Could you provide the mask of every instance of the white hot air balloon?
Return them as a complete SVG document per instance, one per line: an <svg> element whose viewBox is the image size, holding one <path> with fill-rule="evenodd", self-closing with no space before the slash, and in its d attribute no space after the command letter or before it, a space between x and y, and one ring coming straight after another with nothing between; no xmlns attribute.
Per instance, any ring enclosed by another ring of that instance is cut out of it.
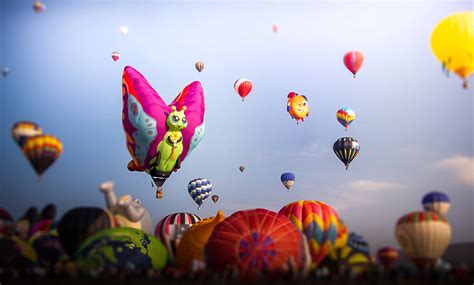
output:
<svg viewBox="0 0 474 285"><path fill-rule="evenodd" d="M123 35L125 36L128 35L129 30L128 27L129 26L121 25L119 28L119 32Z"/></svg>

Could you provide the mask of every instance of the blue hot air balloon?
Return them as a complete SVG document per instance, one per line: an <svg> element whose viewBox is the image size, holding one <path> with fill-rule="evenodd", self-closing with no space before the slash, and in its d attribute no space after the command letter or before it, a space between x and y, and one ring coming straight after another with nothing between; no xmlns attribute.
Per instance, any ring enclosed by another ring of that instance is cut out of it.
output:
<svg viewBox="0 0 474 285"><path fill-rule="evenodd" d="M281 174L281 181L285 187L286 189L290 189L293 185L295 181L295 175L292 173L288 172Z"/></svg>
<svg viewBox="0 0 474 285"><path fill-rule="evenodd" d="M212 185L210 181L208 179L204 178L199 178L191 180L188 184L188 192L189 194L198 206L199 211L200 207L204 201L204 200L208 198L212 190Z"/></svg>
<svg viewBox="0 0 474 285"><path fill-rule="evenodd" d="M448 211L450 207L450 200L446 193L438 192L434 191L436 192L431 192L426 194L423 198L422 202L423 206L426 211L431 211L435 212L444 216Z"/></svg>

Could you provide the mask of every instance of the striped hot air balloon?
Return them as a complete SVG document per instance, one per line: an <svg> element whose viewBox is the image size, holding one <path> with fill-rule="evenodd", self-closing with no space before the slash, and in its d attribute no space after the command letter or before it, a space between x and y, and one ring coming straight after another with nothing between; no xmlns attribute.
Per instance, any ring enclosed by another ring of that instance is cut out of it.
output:
<svg viewBox="0 0 474 285"><path fill-rule="evenodd" d="M348 131L347 130L349 126L355 118L355 113L352 109L348 108L342 108L338 110L336 114L336 117L339 123L344 126L346 131Z"/></svg>
<svg viewBox="0 0 474 285"><path fill-rule="evenodd" d="M234 88L237 93L242 99L243 102L245 98L251 91L253 86L251 82L247 79L238 79L234 84Z"/></svg>
<svg viewBox="0 0 474 285"><path fill-rule="evenodd" d="M23 145L27 138L32 137L30 136L40 135L43 133L42 128L37 124L33 122L25 121L20 121L18 122L17 122L13 125L11 130L12 136L16 143L21 147Z"/></svg>
<svg viewBox="0 0 474 285"><path fill-rule="evenodd" d="M422 203L423 206L426 211L431 211L435 212L444 216L448 211L450 207L450 200L447 194L440 192L438 192L434 191L436 192L431 192L426 194L423 198Z"/></svg>
<svg viewBox="0 0 474 285"><path fill-rule="evenodd" d="M345 165L347 170L352 160L356 157L359 152L360 148L359 143L356 139L349 137L344 137L339 139L335 142L333 146L333 150L337 156Z"/></svg>
<svg viewBox="0 0 474 285"><path fill-rule="evenodd" d="M339 223L339 218L337 212L330 206L320 201L308 200L299 200L291 203L283 207L278 213L288 217L306 237L311 256L311 264L313 268L319 265L319 264L334 246L336 242L340 228Z"/></svg>
<svg viewBox="0 0 474 285"><path fill-rule="evenodd" d="M50 135L37 135L28 138L24 143L22 147L22 151L29 161L38 175L39 177L58 159L61 154L63 149L61 141L55 137Z"/></svg>
<svg viewBox="0 0 474 285"><path fill-rule="evenodd" d="M361 67L364 59L364 57L362 53L358 51L351 51L346 53L343 59L344 64L348 70L352 72L354 76L355 79L357 73Z"/></svg>
<svg viewBox="0 0 474 285"><path fill-rule="evenodd" d="M187 213L175 213L166 216L160 220L156 226L154 235L165 245L168 251L171 260L175 260L176 250L181 238L186 230L189 229L192 225L201 220L199 216L193 214Z"/></svg>
<svg viewBox="0 0 474 285"><path fill-rule="evenodd" d="M401 217L398 221L395 227L395 236L403 251L418 267L421 270L427 270L433 267L436 263L437 259L441 257L448 245L451 238L451 227L444 217L434 212L427 211L425 212L412 212Z"/></svg>
<svg viewBox="0 0 474 285"><path fill-rule="evenodd" d="M195 67L198 72L201 72L204 68L205 67L204 62L200 61L199 61L195 63Z"/></svg>

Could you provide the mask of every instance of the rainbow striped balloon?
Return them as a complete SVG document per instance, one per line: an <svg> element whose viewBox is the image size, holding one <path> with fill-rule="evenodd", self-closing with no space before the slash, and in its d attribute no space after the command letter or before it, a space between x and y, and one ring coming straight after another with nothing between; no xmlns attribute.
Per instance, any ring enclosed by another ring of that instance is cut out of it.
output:
<svg viewBox="0 0 474 285"><path fill-rule="evenodd" d="M292 222L296 225L298 229L302 231L307 241L311 256L311 264L313 268L317 267L318 265L335 245L339 233L340 221L337 212L330 206L322 202L313 200L299 200L291 203L283 207L278 213L289 217Z"/></svg>
<svg viewBox="0 0 474 285"><path fill-rule="evenodd" d="M339 123L344 126L346 131L349 126L355 118L355 113L352 109L348 108L342 108L338 110L336 114L336 117Z"/></svg>

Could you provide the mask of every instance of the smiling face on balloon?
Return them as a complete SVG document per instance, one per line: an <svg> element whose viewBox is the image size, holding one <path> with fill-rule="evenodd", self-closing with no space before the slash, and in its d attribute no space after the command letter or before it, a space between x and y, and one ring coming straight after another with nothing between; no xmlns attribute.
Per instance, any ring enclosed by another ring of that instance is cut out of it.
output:
<svg viewBox="0 0 474 285"><path fill-rule="evenodd" d="M177 111L175 106L172 106L172 112L168 115L167 120L167 124L169 128L170 131L179 131L185 128L188 124L186 116L183 112L187 109L184 105L181 111Z"/></svg>
<svg viewBox="0 0 474 285"><path fill-rule="evenodd" d="M307 100L305 96L301 95L298 94L294 92L290 92L288 96L287 110L288 112L292 117L298 121L298 120L302 120L309 115L309 109Z"/></svg>

